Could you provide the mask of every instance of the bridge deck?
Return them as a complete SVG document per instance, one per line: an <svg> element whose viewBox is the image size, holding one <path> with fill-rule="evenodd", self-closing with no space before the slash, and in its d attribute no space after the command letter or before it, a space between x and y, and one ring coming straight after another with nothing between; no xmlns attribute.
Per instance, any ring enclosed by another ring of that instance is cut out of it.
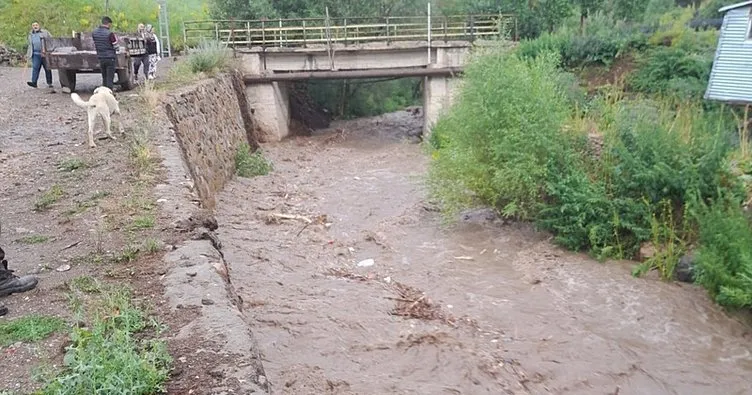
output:
<svg viewBox="0 0 752 395"><path fill-rule="evenodd" d="M320 45L350 45L376 42L425 41L474 41L478 39L492 39L498 37L516 38L517 19L510 15L496 14L498 15L471 15L437 16L429 18L425 16L414 16L375 18L321 18L258 20L223 20L187 21L183 23L184 40L188 46L195 46L203 40L211 40L218 41L232 47L306 47Z"/></svg>

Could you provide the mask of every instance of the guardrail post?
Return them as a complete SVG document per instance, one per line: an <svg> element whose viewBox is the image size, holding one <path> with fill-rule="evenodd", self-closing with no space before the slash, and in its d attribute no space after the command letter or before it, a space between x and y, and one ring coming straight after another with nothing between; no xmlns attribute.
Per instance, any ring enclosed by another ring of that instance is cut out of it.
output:
<svg viewBox="0 0 752 395"><path fill-rule="evenodd" d="M431 35L432 31L431 16L431 2L427 3L427 37L427 65L431 65Z"/></svg>
<svg viewBox="0 0 752 395"><path fill-rule="evenodd" d="M344 18L343 22L344 36L344 45L348 45L348 39L347 22L347 18Z"/></svg>
<svg viewBox="0 0 752 395"><path fill-rule="evenodd" d="M475 17L476 16L472 15L470 17L470 24L471 34L470 41L471 43L475 41Z"/></svg>
<svg viewBox="0 0 752 395"><path fill-rule="evenodd" d="M389 45L391 44L390 35L390 18L388 15L385 19L386 25L386 39L387 45Z"/></svg>
<svg viewBox="0 0 752 395"><path fill-rule="evenodd" d="M246 34L247 46L249 49L252 45L252 41L250 27L250 21L247 21L246 24Z"/></svg>
<svg viewBox="0 0 752 395"><path fill-rule="evenodd" d="M215 23L215 39L218 43L219 41L219 34L218 23Z"/></svg>
<svg viewBox="0 0 752 395"><path fill-rule="evenodd" d="M303 46L304 48L307 47L306 34L306 20L304 19L302 20L303 38Z"/></svg>
<svg viewBox="0 0 752 395"><path fill-rule="evenodd" d="M265 35L266 31L265 26L265 22L263 19L261 22L261 26L262 44L262 48L265 48L266 46Z"/></svg>
<svg viewBox="0 0 752 395"><path fill-rule="evenodd" d="M278 37L279 38L278 42L278 46L280 47L284 46L282 45L283 41L283 29L282 31L283 25L281 17L279 20L279 24Z"/></svg>
<svg viewBox="0 0 752 395"><path fill-rule="evenodd" d="M448 41L448 19L445 15L443 18L442 16L442 24L444 36L444 42L447 43Z"/></svg>

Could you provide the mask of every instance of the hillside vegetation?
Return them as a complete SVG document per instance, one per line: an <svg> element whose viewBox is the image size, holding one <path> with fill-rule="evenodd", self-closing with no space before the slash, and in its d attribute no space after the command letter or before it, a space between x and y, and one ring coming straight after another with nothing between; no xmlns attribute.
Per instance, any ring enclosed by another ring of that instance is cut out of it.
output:
<svg viewBox="0 0 752 395"><path fill-rule="evenodd" d="M539 228L554 233L556 242L573 251L587 251L601 259L642 259L635 272L636 276L656 269L665 280L673 279L681 256L692 263L692 276L722 305L735 308L752 308L752 231L746 209L752 175L748 138L740 127L740 109L702 100L711 68L718 35L718 30L695 30L687 27L700 16L718 17L714 10L723 3L715 1L703 4L699 9L678 6L671 1L649 0L625 15L616 9L569 13L553 30L525 40L514 50L492 50L479 55L467 68L458 104L438 123L431 137L432 163L429 180L433 192L450 214L473 205L491 205L506 217L535 222ZM593 77L606 78L608 83L592 84Z"/></svg>

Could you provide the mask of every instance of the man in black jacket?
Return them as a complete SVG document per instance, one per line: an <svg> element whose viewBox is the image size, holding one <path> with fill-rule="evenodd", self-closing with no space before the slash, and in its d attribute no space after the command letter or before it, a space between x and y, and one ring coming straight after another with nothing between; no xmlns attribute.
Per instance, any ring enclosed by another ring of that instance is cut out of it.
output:
<svg viewBox="0 0 752 395"><path fill-rule="evenodd" d="M103 81L103 85L113 90L115 72L117 61L117 46L118 40L115 34L111 30L112 20L108 16L104 16L99 27L92 32L92 34L100 66Z"/></svg>

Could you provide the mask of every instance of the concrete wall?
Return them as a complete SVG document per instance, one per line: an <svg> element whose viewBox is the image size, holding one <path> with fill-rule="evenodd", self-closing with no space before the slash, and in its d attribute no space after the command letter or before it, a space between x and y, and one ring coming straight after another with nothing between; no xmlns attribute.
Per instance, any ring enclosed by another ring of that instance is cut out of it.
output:
<svg viewBox="0 0 752 395"><path fill-rule="evenodd" d="M196 84L171 93L165 100L165 111L174 131L175 137L181 149L184 161L194 182L194 187L203 206L208 209L213 209L216 203L215 196L235 174L235 157L238 147L245 142L253 147L257 146L253 121L246 101L244 87L238 75L225 74Z"/></svg>

